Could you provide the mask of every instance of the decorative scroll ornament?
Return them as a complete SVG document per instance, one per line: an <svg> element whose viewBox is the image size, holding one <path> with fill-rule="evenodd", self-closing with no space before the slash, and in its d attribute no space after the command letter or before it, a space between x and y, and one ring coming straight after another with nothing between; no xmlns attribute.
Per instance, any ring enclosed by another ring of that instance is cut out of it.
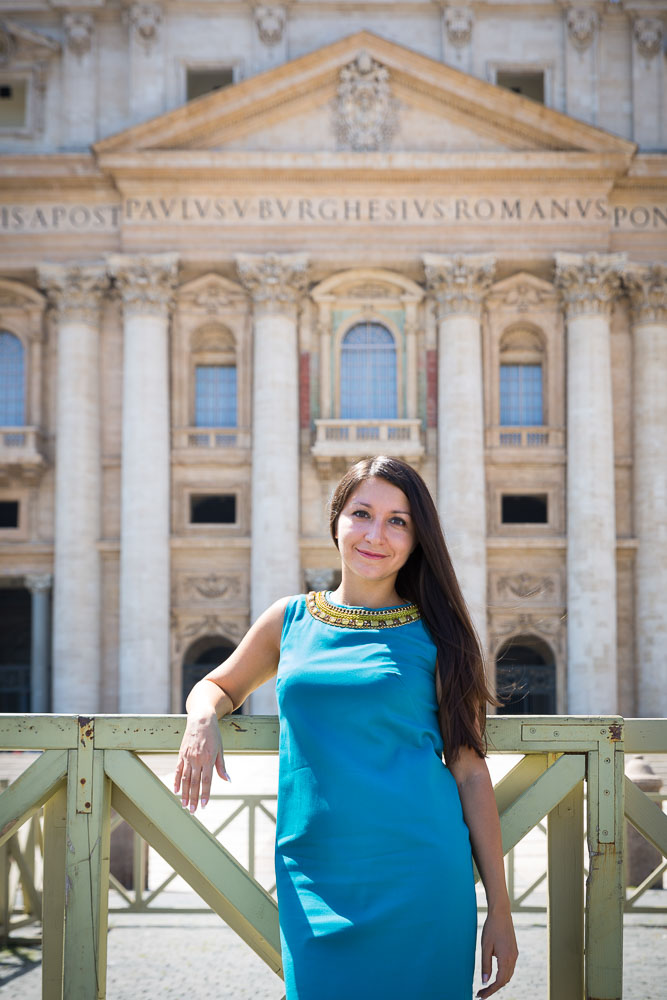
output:
<svg viewBox="0 0 667 1000"><path fill-rule="evenodd" d="M270 253L265 255L245 254L236 255L237 270L243 284L251 295L255 303L273 304L275 306L297 304L307 286L308 258L304 253L282 254Z"/></svg>
<svg viewBox="0 0 667 1000"><path fill-rule="evenodd" d="M135 256L118 254L110 255L108 259L109 270L122 297L125 314L136 313L156 315L163 315L168 313L172 307L174 290L176 284L178 267L178 255L173 253Z"/></svg>
<svg viewBox="0 0 667 1000"><path fill-rule="evenodd" d="M519 636L523 634L537 633L552 638L558 637L561 631L561 620L547 618L535 615L521 614L496 627L494 633L496 640L508 636Z"/></svg>
<svg viewBox="0 0 667 1000"><path fill-rule="evenodd" d="M634 35L639 53L647 60L654 58L661 50L664 32L664 27L662 21L657 18L637 18L634 23Z"/></svg>
<svg viewBox="0 0 667 1000"><path fill-rule="evenodd" d="M571 8L567 11L566 22L569 37L573 45L580 51L585 51L592 43L599 21L597 12L586 8Z"/></svg>
<svg viewBox="0 0 667 1000"><path fill-rule="evenodd" d="M552 592L554 588L554 581L548 577L540 578L528 573L519 573L521 574L500 577L497 583L498 591L502 593L508 591L513 595L521 599L528 599Z"/></svg>
<svg viewBox="0 0 667 1000"><path fill-rule="evenodd" d="M334 127L339 146L356 151L378 151L388 147L398 127L397 102L391 92L388 70L376 61L366 52L362 51L353 62L341 69L336 100L334 106Z"/></svg>
<svg viewBox="0 0 667 1000"><path fill-rule="evenodd" d="M640 323L667 323L667 266L663 264L650 264L642 265L638 264L628 266L623 273L623 284L627 291L631 301L635 322Z"/></svg>
<svg viewBox="0 0 667 1000"><path fill-rule="evenodd" d="M176 634L175 647L176 652L180 651L185 643L190 644L196 637L205 635L218 636L224 639L230 639L234 642L238 642L242 636L245 630L237 621L225 621L214 615L207 615L202 618L192 622L183 628L181 632ZM178 622L172 624L172 629L178 626Z"/></svg>
<svg viewBox="0 0 667 1000"><path fill-rule="evenodd" d="M39 285L46 293L49 301L57 311L59 321L78 320L97 327L102 296L109 286L109 279L103 264L91 264L89 265L44 265L39 268L38 277Z"/></svg>
<svg viewBox="0 0 667 1000"><path fill-rule="evenodd" d="M64 27L68 48L80 58L91 50L94 30L94 21L92 15L85 13L69 13L64 16Z"/></svg>
<svg viewBox="0 0 667 1000"><path fill-rule="evenodd" d="M522 283L513 286L505 292L500 300L504 306L513 308L518 312L527 312L532 309L536 309L553 298L553 293L526 283Z"/></svg>
<svg viewBox="0 0 667 1000"><path fill-rule="evenodd" d="M448 39L451 44L456 47L462 47L470 44L472 36L473 22L473 14L470 9L462 7L447 7L444 12L444 21Z"/></svg>
<svg viewBox="0 0 667 1000"><path fill-rule="evenodd" d="M279 6L257 6L254 11L254 18L259 37L264 44L270 47L279 43L283 36L287 19L286 8Z"/></svg>
<svg viewBox="0 0 667 1000"><path fill-rule="evenodd" d="M208 600L228 599L239 596L241 592L241 585L240 578L235 576L223 576L213 573L205 577L192 577L187 579L186 585L195 597L202 597Z"/></svg>
<svg viewBox="0 0 667 1000"><path fill-rule="evenodd" d="M162 19L162 7L157 3L144 3L138 2L131 5L128 15L129 25L135 32L139 40L148 47L157 40L158 29Z"/></svg>
<svg viewBox="0 0 667 1000"><path fill-rule="evenodd" d="M556 256L555 284L559 287L570 316L585 314L609 314L611 305L620 288L620 279L626 263L626 255L622 253L614 254L589 253L585 255L560 251Z"/></svg>
<svg viewBox="0 0 667 1000"><path fill-rule="evenodd" d="M479 316L483 299L491 285L495 270L495 257L491 255L458 254L448 257L435 254L424 254L422 259L425 269L427 288L438 304L441 317L450 314L470 314Z"/></svg>

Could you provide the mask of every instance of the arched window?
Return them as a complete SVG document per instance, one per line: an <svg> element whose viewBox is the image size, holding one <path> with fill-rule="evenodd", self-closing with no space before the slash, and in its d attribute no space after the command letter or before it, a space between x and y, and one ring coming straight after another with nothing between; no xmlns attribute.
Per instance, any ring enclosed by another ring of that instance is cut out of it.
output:
<svg viewBox="0 0 667 1000"><path fill-rule="evenodd" d="M232 428L237 426L237 373L234 336L229 329L216 323L205 325L197 330L193 338L194 384L194 425L198 427L217 428Z"/></svg>
<svg viewBox="0 0 667 1000"><path fill-rule="evenodd" d="M505 333L502 339L500 349L500 426L541 426L545 423L544 416L543 387L543 363L544 351L541 337L536 331L525 328L517 328Z"/></svg>
<svg viewBox="0 0 667 1000"><path fill-rule="evenodd" d="M24 348L19 338L10 332L3 330L0 334L0 426L25 426L25 373Z"/></svg>
<svg viewBox="0 0 667 1000"><path fill-rule="evenodd" d="M340 386L340 416L344 419L393 419L397 417L397 392L396 347L392 334L385 326L374 322L363 322L355 325L345 334L341 349Z"/></svg>
<svg viewBox="0 0 667 1000"><path fill-rule="evenodd" d="M192 687L215 667L226 660L235 649L233 643L219 636L206 636L193 643L187 651L184 658L182 670L182 709L185 713L185 702Z"/></svg>
<svg viewBox="0 0 667 1000"><path fill-rule="evenodd" d="M528 635L515 637L503 645L496 658L496 684L498 694L504 704L497 710L501 714L554 714L556 710L556 671L553 655L547 644L535 636Z"/></svg>

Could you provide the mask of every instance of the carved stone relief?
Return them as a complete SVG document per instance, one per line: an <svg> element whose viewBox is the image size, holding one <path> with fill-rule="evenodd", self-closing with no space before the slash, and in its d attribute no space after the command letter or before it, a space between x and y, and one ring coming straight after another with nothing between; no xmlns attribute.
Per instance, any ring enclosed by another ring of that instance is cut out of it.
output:
<svg viewBox="0 0 667 1000"><path fill-rule="evenodd" d="M270 47L274 46L280 42L283 36L287 20L287 13L285 8L281 6L257 6L254 12L254 18L259 37L264 44Z"/></svg>
<svg viewBox="0 0 667 1000"><path fill-rule="evenodd" d="M363 50L355 60L341 70L337 95L334 105L334 129L340 148L358 151L374 151L387 149L398 127L397 102L391 91L389 71Z"/></svg>
<svg viewBox="0 0 667 1000"><path fill-rule="evenodd" d="M136 36L146 47L150 47L157 39L159 26L162 20L162 7L156 3L143 3L139 2L132 4L127 14L130 27L134 32Z"/></svg>
<svg viewBox="0 0 667 1000"><path fill-rule="evenodd" d="M111 254L108 259L109 271L113 276L122 296L125 313L155 314L160 315L166 313L171 309L178 270L178 254L166 254L127 256L120 254Z"/></svg>
<svg viewBox="0 0 667 1000"><path fill-rule="evenodd" d="M629 295L632 305L635 322L645 322L665 323L667 319L667 266L662 264L631 264L623 273L623 284Z"/></svg>
<svg viewBox="0 0 667 1000"><path fill-rule="evenodd" d="M585 51L592 43L599 21L599 17L596 11L585 8L571 8L567 11L566 22L569 38L573 45L580 51Z"/></svg>
<svg viewBox="0 0 667 1000"><path fill-rule="evenodd" d="M496 585L498 593L503 596L511 596L526 600L553 594L555 589L554 580L549 577L541 577L525 572L517 574L504 575L497 578Z"/></svg>
<svg viewBox="0 0 667 1000"><path fill-rule="evenodd" d="M80 58L91 50L94 31L94 21L92 15L85 13L67 13L64 18L64 27L68 48Z"/></svg>
<svg viewBox="0 0 667 1000"><path fill-rule="evenodd" d="M647 60L653 59L661 50L664 32L664 26L661 20L657 18L637 18L634 23L634 35L639 53Z"/></svg>
<svg viewBox="0 0 667 1000"><path fill-rule="evenodd" d="M503 305L514 309L518 312L526 312L532 309L536 309L553 299L553 292L549 292L526 283L516 285L505 292L499 299Z"/></svg>
<svg viewBox="0 0 667 1000"><path fill-rule="evenodd" d="M177 622L172 623L176 630L175 641L174 645L176 653L180 653L198 637L206 635L218 635L227 638L236 643L240 640L246 629L239 622L222 619L215 615L206 615L184 625L178 630Z"/></svg>
<svg viewBox="0 0 667 1000"><path fill-rule="evenodd" d="M447 7L444 12L444 21L448 39L451 44L457 47L462 47L471 43L473 23L474 22L473 13L469 8L459 7Z"/></svg>
<svg viewBox="0 0 667 1000"><path fill-rule="evenodd" d="M184 600L201 600L230 601L242 597L243 593L241 578L236 575L229 575L211 573L204 575L186 577L183 582Z"/></svg>
<svg viewBox="0 0 667 1000"><path fill-rule="evenodd" d="M622 253L612 254L589 253L584 255L566 252L559 252L555 254L556 260L555 284L559 287L570 316L589 313L596 314L608 314L620 287L621 275L626 263L626 255Z"/></svg>
<svg viewBox="0 0 667 1000"><path fill-rule="evenodd" d="M0 29L0 66L5 66L10 62L14 54L14 43L11 35L5 29Z"/></svg>

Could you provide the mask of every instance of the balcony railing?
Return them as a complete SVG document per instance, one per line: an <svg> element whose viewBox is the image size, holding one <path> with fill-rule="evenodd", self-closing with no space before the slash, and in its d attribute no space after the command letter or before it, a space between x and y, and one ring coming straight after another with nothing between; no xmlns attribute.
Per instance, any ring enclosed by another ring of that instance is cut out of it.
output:
<svg viewBox="0 0 667 1000"><path fill-rule="evenodd" d="M105 994L111 808L115 809L277 974L282 974L277 905L271 896L194 815L189 814L137 754L177 752L186 720L181 716L77 716L0 715L0 749L43 751L0 796L0 853L16 859L27 905L43 924L43 982L49 983L48 1000L84 1000ZM624 720L620 717L548 716L498 716L488 719L489 752L524 756L495 786L505 854L547 816L548 989L550 1000L571 1000L582 997L615 1000L622 995L622 945L624 897L622 854L624 815L663 855L667 855L667 817L659 806L624 776L624 753L667 753L667 720ZM279 728L276 717L227 717L220 725L227 753L277 753ZM44 855L43 892L24 859L42 835ZM33 817L44 807L43 835L39 833ZM9 930L9 915L5 906L5 938ZM584 883L586 853L589 873ZM584 806L588 822L584 833Z"/></svg>
<svg viewBox="0 0 667 1000"><path fill-rule="evenodd" d="M316 459L351 458L380 452L399 457L416 459L425 454L421 438L421 421L417 419L327 419L315 421L316 438L311 452Z"/></svg>
<svg viewBox="0 0 667 1000"><path fill-rule="evenodd" d="M544 426L508 426L504 425L487 428L486 437L486 446L492 448L518 448L525 449L564 448L564 429Z"/></svg>
<svg viewBox="0 0 667 1000"><path fill-rule="evenodd" d="M174 430L173 435L173 447L178 450L189 451L198 449L212 451L212 450L249 449L251 442L251 436L249 430L232 427L228 428L216 428L188 427Z"/></svg>
<svg viewBox="0 0 667 1000"><path fill-rule="evenodd" d="M9 469L28 477L38 476L46 468L47 464L42 431L37 428L29 426L1 426L0 431L0 468Z"/></svg>

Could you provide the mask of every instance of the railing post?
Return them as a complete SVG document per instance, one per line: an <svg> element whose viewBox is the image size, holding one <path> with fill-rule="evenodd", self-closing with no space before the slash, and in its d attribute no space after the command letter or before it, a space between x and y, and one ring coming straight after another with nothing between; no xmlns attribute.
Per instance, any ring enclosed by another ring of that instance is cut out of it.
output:
<svg viewBox="0 0 667 1000"><path fill-rule="evenodd" d="M547 830L548 913L547 917L548 935L548 1000L581 1000L584 992L584 875L583 852L583 782L580 783L548 813Z"/></svg>
<svg viewBox="0 0 667 1000"><path fill-rule="evenodd" d="M585 1000L620 1000L622 993L622 959L624 895L623 872L624 761L622 736L623 720L619 718L601 726L598 732L598 749L588 752L587 788L588 794L588 830L589 874L586 886L585 943Z"/></svg>
<svg viewBox="0 0 667 1000"><path fill-rule="evenodd" d="M42 962L42 1000L63 1000L63 962L65 895L66 820L67 802L67 790L64 783L44 805L44 866L42 911L43 929Z"/></svg>
<svg viewBox="0 0 667 1000"><path fill-rule="evenodd" d="M106 994L106 948L109 880L110 828L110 784L104 773L103 750L94 750L94 719L79 717L80 736L77 749L69 751L67 798L65 889L64 991L65 1000L103 1000Z"/></svg>

